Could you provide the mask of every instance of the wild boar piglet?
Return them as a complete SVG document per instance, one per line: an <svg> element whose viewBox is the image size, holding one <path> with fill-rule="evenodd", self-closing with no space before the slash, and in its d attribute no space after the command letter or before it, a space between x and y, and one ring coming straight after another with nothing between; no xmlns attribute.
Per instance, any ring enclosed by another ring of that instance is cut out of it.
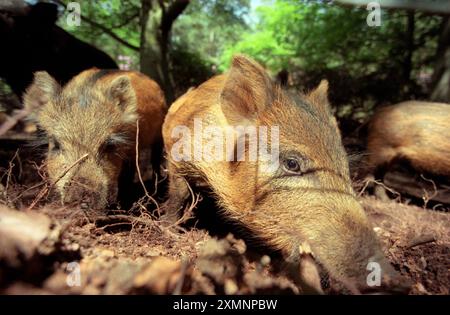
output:
<svg viewBox="0 0 450 315"><path fill-rule="evenodd" d="M48 174L63 202L69 204L78 203L87 208L103 209L109 204L116 202L119 192L125 199L133 181L134 174L137 121L139 120L139 156L148 157L151 151L154 169L159 171L158 160L162 146L161 137L161 127L166 111L164 95L157 83L144 75L134 71L102 70L93 68L80 73L64 86L60 86L47 72L36 72L33 82L24 95L24 106L32 113L39 127L45 132L49 142L46 164ZM151 161L142 161L143 167Z"/></svg>
<svg viewBox="0 0 450 315"><path fill-rule="evenodd" d="M198 186L208 187L217 201L224 218L232 219L242 224L257 237L273 248L282 252L290 270L298 270L300 257L299 248L302 244L308 244L318 262L336 278L352 282L362 291L373 289L398 289L403 287L402 280L384 256L374 231L354 193L349 176L348 162L336 121L331 112L327 96L328 82L323 80L317 88L307 94L290 93L275 85L265 70L257 63L242 55L234 56L229 72L213 78L179 98L170 108L163 124L163 137L168 160L169 188L168 201L162 206L166 213L164 219L173 222L178 218L185 202L190 196L187 184L194 188ZM374 286L367 278L371 269L377 267L380 271L380 286Z"/></svg>
<svg viewBox="0 0 450 315"><path fill-rule="evenodd" d="M377 111L369 123L367 160L369 171L377 173L376 177L381 177L388 166L399 159L407 160L416 170L450 178L450 104L419 101L408 101L385 107Z"/></svg>

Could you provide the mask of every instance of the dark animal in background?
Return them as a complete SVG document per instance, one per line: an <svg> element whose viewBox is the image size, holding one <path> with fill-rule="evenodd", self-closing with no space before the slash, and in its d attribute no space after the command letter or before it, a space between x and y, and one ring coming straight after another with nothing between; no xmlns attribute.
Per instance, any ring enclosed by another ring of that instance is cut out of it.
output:
<svg viewBox="0 0 450 315"><path fill-rule="evenodd" d="M105 53L71 35L55 24L58 17L58 10L55 4L38 2L34 5L26 6L13 5L5 7L0 4L0 36L1 40L0 59L0 77L4 78L18 96L22 94L33 79L33 72L45 70L59 82L63 84L82 71L93 67L109 69L117 68L116 63Z"/></svg>

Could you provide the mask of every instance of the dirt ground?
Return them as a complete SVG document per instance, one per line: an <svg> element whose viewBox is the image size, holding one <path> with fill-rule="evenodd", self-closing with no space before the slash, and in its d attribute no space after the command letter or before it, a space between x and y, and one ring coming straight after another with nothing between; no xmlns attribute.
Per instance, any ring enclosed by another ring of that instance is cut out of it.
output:
<svg viewBox="0 0 450 315"><path fill-rule="evenodd" d="M180 228L163 226L142 207L132 213L121 211L106 213L46 205L46 198L39 198L40 193L45 192L48 187L38 181L36 185L0 185L0 293L11 294L302 294L301 290L286 276L281 272L279 259L270 252L260 248L254 248L232 234L232 229L219 238L211 236L211 230L200 228L195 224ZM435 211L393 201L380 201L374 197L362 196L360 200L384 246L385 253L395 268L414 283L410 294L450 294L450 213ZM15 183L20 175L23 182L28 180L26 172L8 171L8 167L19 165L17 161L3 164L2 183ZM322 286L326 294L345 294L349 293L332 279L322 276ZM21 169L32 168L33 163L20 163Z"/></svg>
<svg viewBox="0 0 450 315"><path fill-rule="evenodd" d="M139 293L158 294L296 294L301 293L294 283L277 271L269 256L249 250L244 241L235 239L231 234L222 239L212 238L206 230L194 229L179 231L166 229L147 215L136 216L112 215L115 219L75 209L45 207L28 211L20 211L0 207L0 280L1 292L5 294L135 294ZM440 213L392 202L381 202L371 198L363 198L362 202L373 223L375 230L382 240L386 254L396 269L415 283L410 294L449 294L450 282L450 216L446 213ZM331 294L345 293L327 282L324 291Z"/></svg>

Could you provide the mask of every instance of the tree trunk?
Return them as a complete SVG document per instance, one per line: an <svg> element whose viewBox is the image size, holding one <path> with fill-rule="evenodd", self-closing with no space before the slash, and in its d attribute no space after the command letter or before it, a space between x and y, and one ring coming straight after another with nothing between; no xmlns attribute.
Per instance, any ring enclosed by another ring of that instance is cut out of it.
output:
<svg viewBox="0 0 450 315"><path fill-rule="evenodd" d="M415 12L410 10L407 14L407 23L406 36L405 40L406 40L405 46L406 50L405 58L403 64L403 79L408 88L408 93L411 89L411 85L412 83L411 78L412 62L412 58L415 47L414 37L415 27Z"/></svg>
<svg viewBox="0 0 450 315"><path fill-rule="evenodd" d="M166 99L170 97L173 90L167 77L168 73L164 72L162 64L168 59L163 56L163 54L160 43L160 27L162 14L162 10L157 1L155 0L142 0L141 21L140 57L140 71L147 75L148 75L158 83L166 94Z"/></svg>
<svg viewBox="0 0 450 315"><path fill-rule="evenodd" d="M170 33L173 23L189 4L189 0L162 1L152 0L141 0L141 18L140 23L141 27L140 52L140 71L148 75L157 82L165 92L166 99L169 105L174 99L174 82L171 74L170 67L169 53L170 45Z"/></svg>
<svg viewBox="0 0 450 315"><path fill-rule="evenodd" d="M443 18L438 47L436 57L436 63L432 79L431 100L439 102L443 102L450 103L450 17Z"/></svg>

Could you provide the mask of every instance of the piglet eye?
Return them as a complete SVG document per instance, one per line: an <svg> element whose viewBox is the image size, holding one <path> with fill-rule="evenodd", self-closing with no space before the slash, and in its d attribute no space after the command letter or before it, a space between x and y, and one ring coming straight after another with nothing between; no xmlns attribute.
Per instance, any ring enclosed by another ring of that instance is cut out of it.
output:
<svg viewBox="0 0 450 315"><path fill-rule="evenodd" d="M294 157L289 157L284 160L283 165L284 169L288 172L293 173L299 173L301 170L300 164L299 160Z"/></svg>
<svg viewBox="0 0 450 315"><path fill-rule="evenodd" d="M54 138L50 138L49 141L49 149L52 153L56 153L60 151L61 151L61 146L59 142Z"/></svg>
<svg viewBox="0 0 450 315"><path fill-rule="evenodd" d="M115 143L113 141L109 140L108 140L104 142L100 149L100 153L105 154L113 153L115 152L117 148Z"/></svg>

